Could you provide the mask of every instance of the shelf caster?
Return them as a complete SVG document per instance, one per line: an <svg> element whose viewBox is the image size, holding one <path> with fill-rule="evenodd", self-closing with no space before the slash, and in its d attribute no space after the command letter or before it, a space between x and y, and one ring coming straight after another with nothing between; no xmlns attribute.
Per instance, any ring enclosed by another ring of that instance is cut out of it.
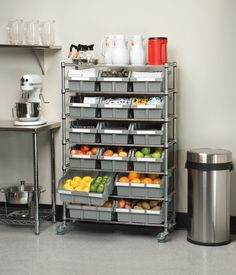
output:
<svg viewBox="0 0 236 275"><path fill-rule="evenodd" d="M57 226L56 230L56 234L59 235L64 235L66 230L67 224L63 224L65 223L62 224L58 226Z"/></svg>
<svg viewBox="0 0 236 275"><path fill-rule="evenodd" d="M158 234L157 237L157 241L160 243L164 243L168 241L168 232L162 232Z"/></svg>

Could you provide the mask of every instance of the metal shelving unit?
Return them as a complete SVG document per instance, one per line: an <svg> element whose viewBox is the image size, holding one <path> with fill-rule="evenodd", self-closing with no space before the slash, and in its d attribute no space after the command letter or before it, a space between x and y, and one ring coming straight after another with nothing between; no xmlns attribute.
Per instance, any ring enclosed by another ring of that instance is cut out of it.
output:
<svg viewBox="0 0 236 275"><path fill-rule="evenodd" d="M161 172L150 172L146 171L146 173L154 173L162 175L164 182L164 196L159 198L148 198L148 200L161 200L164 208L164 222L155 224L142 224L134 222L128 222L128 223L117 221L100 221L75 219L68 216L67 203L63 201L63 222L57 227L57 234L64 234L69 222L70 223L75 223L76 221L131 225L136 226L153 226L163 228L163 230L157 235L157 239L160 243L166 241L170 231L174 229L176 216L175 212L176 178L176 168L177 164L176 151L176 107L177 79L176 81L177 65L175 62L167 63L162 66L107 66L102 64L94 66L95 65L80 65L61 62L61 73L62 117L62 164L63 175L66 175L67 171L71 168L67 160L68 158L68 145L75 144L74 142L70 142L68 135L68 124L71 119L77 119L85 122L88 121L100 122L104 121L147 122L154 122L164 124L164 141L157 145L145 145L153 148L160 147L163 149L165 155L163 169ZM107 96L111 97L120 96L132 97L137 96L159 96L164 98L164 114L162 118L158 119L138 119L131 117L124 119L97 117L91 118L70 116L68 109L68 104L67 97L72 93L76 93L81 95L96 96L100 97ZM67 83L69 79L66 75L68 69L72 68L77 69L93 68L95 67L100 70L107 69L107 68L118 69L123 68L129 71L137 71L158 72L162 72L164 76L163 81L163 87L161 91L157 92L133 92L135 91L121 92L83 91L69 90ZM144 145L132 144L108 144L94 142L87 145L106 146L121 146L134 148L135 147L144 147ZM87 171L106 171L96 167L95 169L89 168L77 168L73 167L73 169ZM171 123L172 131L172 137L170 140L168 133L169 123ZM115 194L109 196L113 199L125 198L125 196L122 197ZM169 108L169 97L172 96L171 106L172 110L170 115ZM143 199L141 198L127 196L128 199ZM169 157L171 154L172 164ZM76 144L81 144L83 143L77 142ZM128 172L131 170L123 171L124 172ZM170 185L170 178L172 179Z"/></svg>

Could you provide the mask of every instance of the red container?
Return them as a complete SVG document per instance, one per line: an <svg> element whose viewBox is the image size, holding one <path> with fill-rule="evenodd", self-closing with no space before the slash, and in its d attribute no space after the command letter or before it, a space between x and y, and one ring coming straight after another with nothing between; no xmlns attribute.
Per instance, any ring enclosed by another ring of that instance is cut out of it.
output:
<svg viewBox="0 0 236 275"><path fill-rule="evenodd" d="M148 64L151 65L164 65L166 62L167 64L167 43L168 41L166 37L150 37L148 40Z"/></svg>

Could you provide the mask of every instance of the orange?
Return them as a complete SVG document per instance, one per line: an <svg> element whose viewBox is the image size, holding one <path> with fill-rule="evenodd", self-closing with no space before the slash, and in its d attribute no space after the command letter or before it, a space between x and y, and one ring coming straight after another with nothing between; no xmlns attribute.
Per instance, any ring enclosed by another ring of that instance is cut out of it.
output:
<svg viewBox="0 0 236 275"><path fill-rule="evenodd" d="M122 176L119 180L119 182L129 182L129 178L123 176L123 178Z"/></svg>
<svg viewBox="0 0 236 275"><path fill-rule="evenodd" d="M139 178L135 178L130 181L132 183L140 183L140 179Z"/></svg>
<svg viewBox="0 0 236 275"><path fill-rule="evenodd" d="M131 171L128 176L129 180L131 180L135 178L139 178L139 174L137 172L133 171Z"/></svg>
<svg viewBox="0 0 236 275"><path fill-rule="evenodd" d="M153 180L153 184L160 184L161 183L161 179L159 178Z"/></svg>
<svg viewBox="0 0 236 275"><path fill-rule="evenodd" d="M158 178L160 176L157 174L148 174L148 177L152 179L153 180Z"/></svg>
<svg viewBox="0 0 236 275"><path fill-rule="evenodd" d="M152 184L152 179L148 178L144 178L141 182L147 184Z"/></svg>

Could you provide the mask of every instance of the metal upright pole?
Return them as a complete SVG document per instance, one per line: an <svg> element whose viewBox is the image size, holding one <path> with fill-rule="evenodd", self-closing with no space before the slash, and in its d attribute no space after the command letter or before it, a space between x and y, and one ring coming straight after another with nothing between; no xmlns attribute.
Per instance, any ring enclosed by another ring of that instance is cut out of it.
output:
<svg viewBox="0 0 236 275"><path fill-rule="evenodd" d="M39 188L38 169L38 146L37 133L35 132L32 133L33 141L33 167L34 185L34 204L35 210L34 208L35 214L35 234L38 235L40 234L39 215Z"/></svg>
<svg viewBox="0 0 236 275"><path fill-rule="evenodd" d="M50 130L51 144L50 142L51 146L51 192L52 210L52 222L55 223L56 223L56 190L55 173L55 133L54 129L52 129Z"/></svg>
<svg viewBox="0 0 236 275"><path fill-rule="evenodd" d="M177 124L176 117L176 113L177 109L176 102L177 84L177 64L175 63L173 67L173 111L174 115L173 124L173 137L175 142L173 146L174 158L174 164L175 168L173 172L173 182L174 186L173 202L173 222L175 225L176 215L176 190L177 172L177 143L176 145L177 139L177 134L176 129L177 131L176 122Z"/></svg>
<svg viewBox="0 0 236 275"><path fill-rule="evenodd" d="M169 199L168 194L169 184L168 165L169 164L168 155L169 150L168 145L168 126L169 120L168 122L169 113L168 106L169 100L168 95L169 97L168 77L168 64L166 63L164 67L164 84L165 90L164 113L165 113L164 118L165 121L164 126L164 131L165 135L164 140L164 150L165 154L164 161L164 173L165 193L164 201L165 205L165 212L164 231L164 235L167 235L168 233L168 209Z"/></svg>
<svg viewBox="0 0 236 275"><path fill-rule="evenodd" d="M61 85L62 103L62 165L63 175L67 174L66 173L66 111L65 92L65 64L63 61L61 64ZM67 203L63 202L63 213L62 218L64 226L66 223L66 204Z"/></svg>

